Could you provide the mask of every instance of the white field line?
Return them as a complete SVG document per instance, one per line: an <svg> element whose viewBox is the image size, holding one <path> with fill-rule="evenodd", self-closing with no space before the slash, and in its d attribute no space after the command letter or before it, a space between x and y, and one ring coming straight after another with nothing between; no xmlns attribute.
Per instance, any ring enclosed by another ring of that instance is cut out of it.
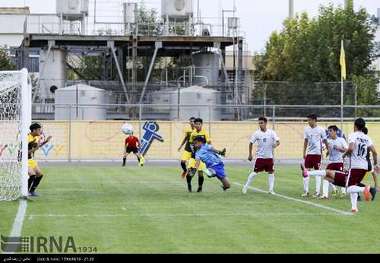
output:
<svg viewBox="0 0 380 263"><path fill-rule="evenodd" d="M300 216L315 216L325 215L327 216L332 214L328 213L324 214L300 213L284 213L278 212L280 213L259 213L255 214L251 213L237 213L221 214L213 213L215 214L209 213L191 213L185 214L187 213L171 214L132 214L134 213L128 214L104 214L100 215L90 214L76 214L71 215L59 214L32 214L28 216L28 220L33 220L36 218L95 218L120 218L133 216L152 217L164 217L168 218L173 217L171 218L180 217L212 217L216 216L229 217L245 216L250 217L257 217L280 216L286 216L284 217L293 216L297 217Z"/></svg>
<svg viewBox="0 0 380 263"><path fill-rule="evenodd" d="M24 221L27 208L27 200L20 200L18 210L12 226L12 228L9 236L12 237L21 237L23 224ZM6 254L14 254L14 252L9 252Z"/></svg>
<svg viewBox="0 0 380 263"><path fill-rule="evenodd" d="M273 195L287 200L288 200L300 203L305 204L309 206L313 206L318 208L326 210L342 215L346 216L350 216L354 215L352 213L337 209L323 205L317 204L312 202L299 199L275 193L277 194ZM268 192L257 188L251 187L248 188L256 192L263 193L268 193ZM233 183L238 186L243 187L243 185L239 183Z"/></svg>

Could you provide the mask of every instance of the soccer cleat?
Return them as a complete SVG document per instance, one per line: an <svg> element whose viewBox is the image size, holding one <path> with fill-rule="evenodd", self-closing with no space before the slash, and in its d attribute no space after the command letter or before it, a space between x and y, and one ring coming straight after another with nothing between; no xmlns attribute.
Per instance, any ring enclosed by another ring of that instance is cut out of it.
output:
<svg viewBox="0 0 380 263"><path fill-rule="evenodd" d="M39 197L39 194L36 192L31 192L30 191L29 196L34 197Z"/></svg>
<svg viewBox="0 0 380 263"><path fill-rule="evenodd" d="M245 186L242 188L242 192L243 194L247 194L248 189L249 188Z"/></svg>
<svg viewBox="0 0 380 263"><path fill-rule="evenodd" d="M143 168L145 161L145 160L143 156L141 156L139 164L141 168L142 166Z"/></svg>
<svg viewBox="0 0 380 263"><path fill-rule="evenodd" d="M222 185L221 187L225 193L228 189L229 189L231 188L227 188Z"/></svg>
<svg viewBox="0 0 380 263"><path fill-rule="evenodd" d="M372 195L370 191L370 186L366 186L364 191L363 193L365 201L367 201L367 202L372 200Z"/></svg>
<svg viewBox="0 0 380 263"><path fill-rule="evenodd" d="M354 214L359 212L359 210L357 209L352 209L352 213L354 213Z"/></svg>
<svg viewBox="0 0 380 263"><path fill-rule="evenodd" d="M305 198L309 197L309 193L308 192L304 192L301 196L301 197Z"/></svg>
<svg viewBox="0 0 380 263"><path fill-rule="evenodd" d="M377 193L377 189L375 188L370 188L370 192L372 196L372 199L370 200L374 201Z"/></svg>
<svg viewBox="0 0 380 263"><path fill-rule="evenodd" d="M320 198L321 197L320 193L318 193L316 192L313 196L313 198Z"/></svg>
<svg viewBox="0 0 380 263"><path fill-rule="evenodd" d="M325 200L329 200L329 197L327 196L322 196L318 199Z"/></svg>
<svg viewBox="0 0 380 263"><path fill-rule="evenodd" d="M268 194L271 195L275 195L277 194L273 191L269 191Z"/></svg>

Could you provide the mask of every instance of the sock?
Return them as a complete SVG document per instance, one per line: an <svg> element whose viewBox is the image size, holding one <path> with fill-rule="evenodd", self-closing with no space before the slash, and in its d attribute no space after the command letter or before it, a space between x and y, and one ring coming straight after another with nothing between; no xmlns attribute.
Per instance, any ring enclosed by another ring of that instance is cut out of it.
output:
<svg viewBox="0 0 380 263"><path fill-rule="evenodd" d="M353 210L357 210L358 209L357 206L358 193L352 193L350 194L352 207Z"/></svg>
<svg viewBox="0 0 380 263"><path fill-rule="evenodd" d="M42 179L43 175L42 175L38 177L36 176L33 182L33 184L30 188L30 192L34 192L40 183Z"/></svg>
<svg viewBox="0 0 380 263"><path fill-rule="evenodd" d="M192 182L192 176L188 175L186 177L188 186L188 190L191 191L192 189L191 180Z"/></svg>
<svg viewBox="0 0 380 263"><path fill-rule="evenodd" d="M28 191L31 192L31 188L33 185L35 178L37 177L33 175L34 176L29 176L28 183Z"/></svg>
<svg viewBox="0 0 380 263"><path fill-rule="evenodd" d="M269 186L269 191L272 192L274 191L275 175L273 174L269 174L268 180Z"/></svg>
<svg viewBox="0 0 380 263"><path fill-rule="evenodd" d="M310 177L307 177L303 178L304 187L304 191L305 193L309 193L309 185Z"/></svg>
<svg viewBox="0 0 380 263"><path fill-rule="evenodd" d="M245 187L249 187L253 181L254 179L257 175L255 172L252 172L249 176L247 182L246 181Z"/></svg>
<svg viewBox="0 0 380 263"><path fill-rule="evenodd" d="M322 177L320 176L316 176L316 192L319 196L320 193L322 181Z"/></svg>
<svg viewBox="0 0 380 263"><path fill-rule="evenodd" d="M326 176L326 170L317 170L315 171L309 171L308 174L310 176L322 177Z"/></svg>
<svg viewBox="0 0 380 263"><path fill-rule="evenodd" d="M351 193L363 193L365 189L365 187L354 186L350 186L349 188L348 186L347 193L353 194Z"/></svg>
<svg viewBox="0 0 380 263"><path fill-rule="evenodd" d="M124 156L123 160L123 164L125 167L126 163L126 158Z"/></svg>
<svg viewBox="0 0 380 263"><path fill-rule="evenodd" d="M204 176L199 176L198 179L198 184L199 188L202 188L204 181Z"/></svg>
<svg viewBox="0 0 380 263"><path fill-rule="evenodd" d="M331 187L333 191L337 191L337 188L334 184L330 183L329 184Z"/></svg>
<svg viewBox="0 0 380 263"><path fill-rule="evenodd" d="M322 193L323 197L328 197L329 195L329 188L330 184L327 180L323 180L323 185L322 189L323 189Z"/></svg>
<svg viewBox="0 0 380 263"><path fill-rule="evenodd" d="M186 163L185 162L181 162L181 167L183 170L183 172L186 172L187 170Z"/></svg>

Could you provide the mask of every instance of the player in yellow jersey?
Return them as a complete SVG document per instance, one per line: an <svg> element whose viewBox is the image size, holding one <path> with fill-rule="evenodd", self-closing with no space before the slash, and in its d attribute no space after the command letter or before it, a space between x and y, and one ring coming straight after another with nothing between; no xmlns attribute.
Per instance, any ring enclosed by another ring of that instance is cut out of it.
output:
<svg viewBox="0 0 380 263"><path fill-rule="evenodd" d="M29 195L35 197L39 195L35 191L42 179L43 175L40 169L36 160L34 160L34 154L38 149L46 144L52 139L50 135L45 141L41 142L42 126L38 123L33 123L30 127L30 132L28 135L28 172L29 175L28 184Z"/></svg>
<svg viewBox="0 0 380 263"><path fill-rule="evenodd" d="M198 188L197 192L202 192L202 189L204 181L204 177L203 170L207 169L206 168L206 166L202 161L200 164L197 170L196 168L195 151L195 150L193 146L194 140L196 138L203 137L208 144L212 144L208 133L203 127L203 120L199 118L198 118L194 120L194 129L190 136L189 142L192 148L192 155L190 160L189 160L187 168L188 170L186 177L187 178L188 190L190 192L192 192L192 187L191 183L192 179L195 174L195 173L194 169L198 171Z"/></svg>
<svg viewBox="0 0 380 263"><path fill-rule="evenodd" d="M194 129L194 122L195 118L193 117L189 119L189 126L185 127L184 132L184 137L180 146L178 149L178 151L179 153L182 149L184 145L185 147L181 157L181 168L183 169L182 178L185 178L187 173L187 162L191 159L192 153L192 149L190 143L189 144L190 137Z"/></svg>

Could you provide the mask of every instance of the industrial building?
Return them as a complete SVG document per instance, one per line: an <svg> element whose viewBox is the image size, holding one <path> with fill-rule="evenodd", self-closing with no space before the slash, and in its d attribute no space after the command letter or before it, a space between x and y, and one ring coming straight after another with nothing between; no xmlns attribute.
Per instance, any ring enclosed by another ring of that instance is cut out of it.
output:
<svg viewBox="0 0 380 263"><path fill-rule="evenodd" d="M236 9L222 11L221 22L210 23L201 17L192 0L161 0L161 12L155 20L142 17L139 3L126 1L121 4L114 20L104 21L101 14L103 8L97 0L56 0L56 12L52 14L32 14L27 7L18 9L0 10L0 20L13 25L11 32L0 32L0 41L12 34L11 53L18 69L25 67L32 71L37 80L33 92L33 101L36 105L33 109L34 117L40 119L60 119L64 118L85 119L94 118L94 114L69 114L65 112L57 113L57 109L63 107L62 103L71 105L104 103L109 104L101 118L110 119L132 119L137 117L141 119L184 120L191 115L217 120L240 118L246 113L221 107L212 110L201 111L197 108L212 104L229 105L249 105L253 85L251 57L245 47L243 34L240 29L239 19L236 15ZM79 70L80 66L94 61L98 62L96 74L91 78ZM90 100L81 98L91 89L105 98ZM150 105L144 107L136 111L137 105ZM177 105L185 105L187 110L182 109Z"/></svg>

